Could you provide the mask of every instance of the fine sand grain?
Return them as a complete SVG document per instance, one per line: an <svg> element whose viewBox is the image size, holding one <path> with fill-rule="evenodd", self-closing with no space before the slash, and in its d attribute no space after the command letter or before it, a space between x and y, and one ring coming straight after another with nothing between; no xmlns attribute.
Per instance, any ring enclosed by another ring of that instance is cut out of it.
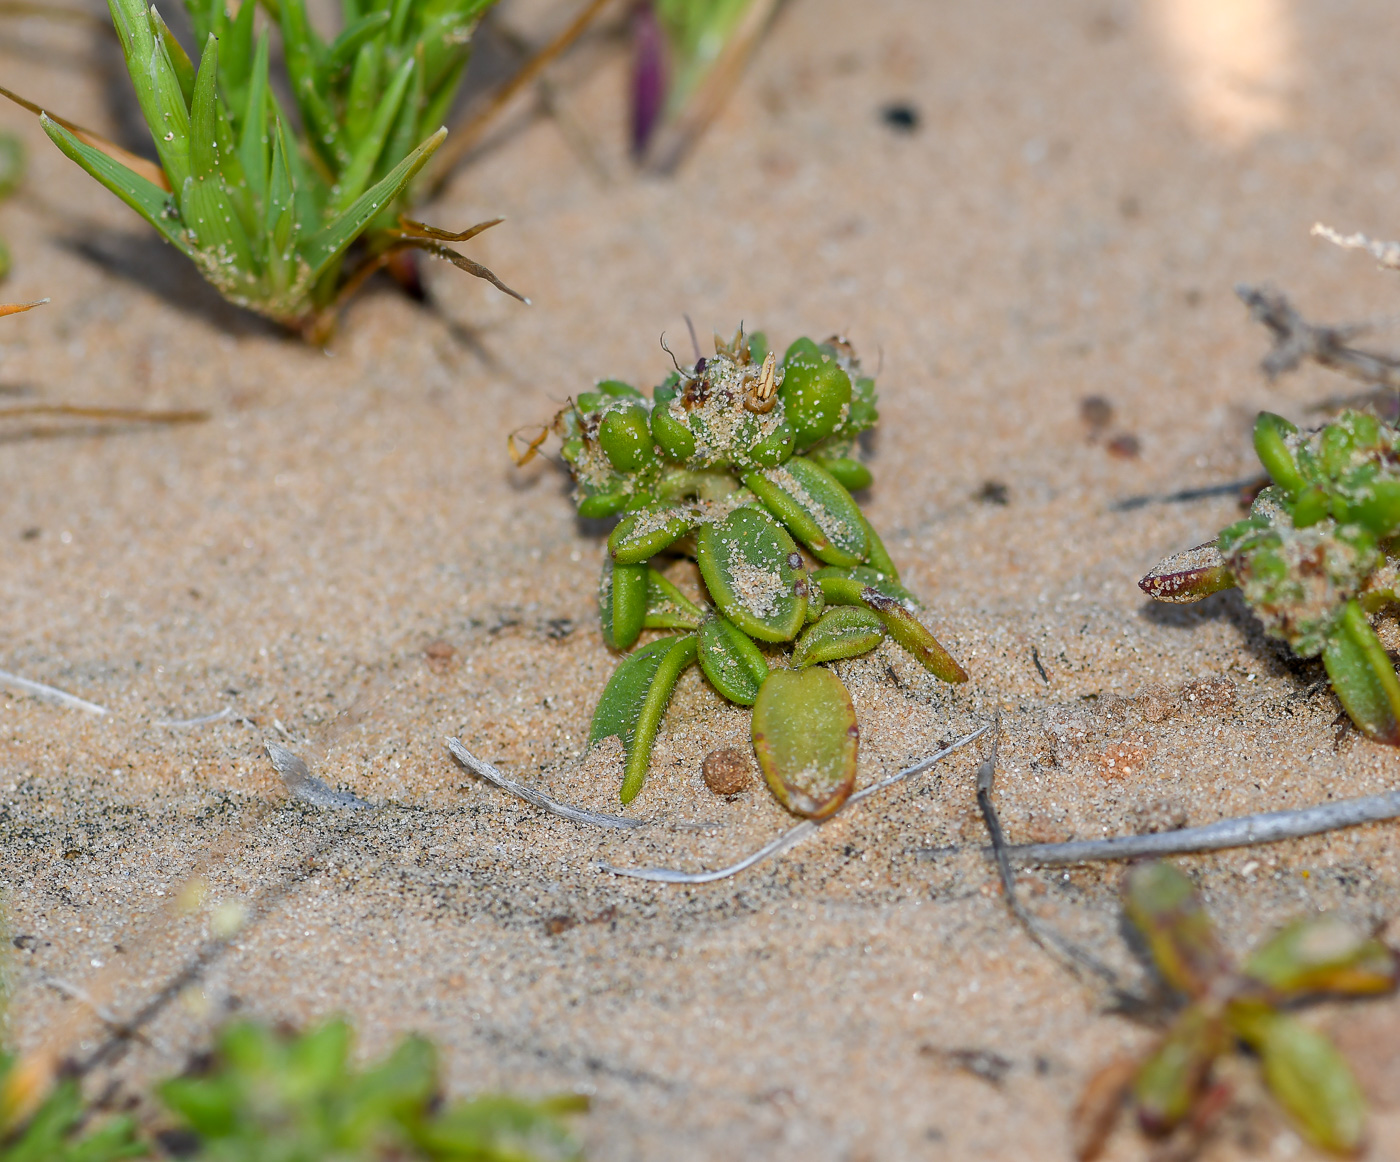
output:
<svg viewBox="0 0 1400 1162"><path fill-rule="evenodd" d="M218 301L186 263L51 147L28 115L0 110L32 147L31 180L0 212L16 265L4 296L53 302L0 325L0 407L8 400L209 410L210 422L174 428L0 422L0 668L111 710L100 717L0 686L0 838L18 1045L35 1048L76 1008L48 980L86 989L116 1013L132 1013L196 953L215 904L241 900L250 921L114 1069L123 1087L179 1069L230 1010L300 1023L347 1012L371 1055L414 1028L438 1039L453 1092L582 1090L595 1098L579 1129L594 1160L868 1160L1067 1157L1067 1114L1094 1069L1151 1037L1034 945L1006 912L973 795L984 739L836 819L799 847L718 884L671 887L600 874L597 864L709 870L732 862L793 824L758 780L730 797L706 788L704 756L747 743L749 711L725 704L693 669L680 681L641 797L620 809L616 747L580 761L593 705L615 662L597 634L595 597L602 533L577 521L554 465L511 466L504 438L603 376L654 384L670 369L657 337L763 327L776 345L843 332L879 378L881 418L867 509L936 634L972 676L959 688L940 685L892 643L838 667L859 712L864 787L1002 713L997 801L1011 843L1094 838L1380 793L1400 783L1400 755L1341 728L1319 665L1288 658L1231 592L1188 607L1148 604L1136 581L1165 555L1207 541L1239 512L1232 493L1122 509L1120 501L1242 480L1254 471L1248 424L1262 406L1311 423L1316 403L1356 388L1313 368L1268 384L1256 369L1267 339L1232 295L1235 282L1273 282L1323 322L1392 312L1400 276L1307 234L1314 220L1380 237L1400 235L1395 9L1381 0L1241 4L1266 22L1238 62L1197 41L1179 0L948 4L799 0L787 6L723 114L673 180L633 176L623 156L623 46L597 34L559 66L555 84L613 177L604 185L555 122L516 109L425 218L448 228L508 215L467 249L534 301L529 309L444 265L428 271L437 313L377 286L353 304L329 353L309 350ZM1400 916L1397 825L1380 824L1270 847L1183 858L1233 950L1308 908L1336 908L1362 926ZM4 84L131 144L134 106L111 53L76 28L20 20L0 29ZM1115 865L1022 872L1025 904L1142 988L1145 975L1121 939ZM1399 1000L1312 1013L1340 1031L1374 1097L1372 1158L1400 1157ZM1208 1158L1309 1156L1242 1067L1240 1103ZM450 735L512 777L581 809L647 819L647 828L606 831L552 816L462 769L443 747ZM270 740L373 810L318 808L290 797L263 747ZM183 913L171 901L197 871L209 882L205 909ZM1140 1160L1147 1148L1123 1127L1107 1157ZM891 101L918 111L914 132L881 119ZM81 1022L65 1051L96 1045L99 1027ZM537 28L561 17L534 5L518 19Z"/></svg>

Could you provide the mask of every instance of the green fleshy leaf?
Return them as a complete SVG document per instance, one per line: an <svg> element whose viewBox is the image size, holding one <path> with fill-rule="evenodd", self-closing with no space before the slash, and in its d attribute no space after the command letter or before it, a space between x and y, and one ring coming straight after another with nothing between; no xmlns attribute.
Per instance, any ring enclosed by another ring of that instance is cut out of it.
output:
<svg viewBox="0 0 1400 1162"><path fill-rule="evenodd" d="M745 474L744 482L764 504L817 558L830 565L853 566L864 560L869 550L864 518L848 491L828 472L814 461L795 455L781 467Z"/></svg>
<svg viewBox="0 0 1400 1162"><path fill-rule="evenodd" d="M731 622L721 617L715 617L704 622L700 629L698 647L699 662L707 678L725 698L742 705L753 705L769 672L767 661L754 642Z"/></svg>
<svg viewBox="0 0 1400 1162"><path fill-rule="evenodd" d="M1275 483L1291 496L1299 495L1308 486L1294 456L1287 446L1286 438L1297 433L1297 427L1282 417L1268 412L1261 412L1256 420L1253 436L1255 449L1262 464Z"/></svg>
<svg viewBox="0 0 1400 1162"><path fill-rule="evenodd" d="M874 612L881 620L890 636L940 680L955 684L967 681L968 674L935 637L901 601L884 595L872 587L867 587L861 594L862 604Z"/></svg>
<svg viewBox="0 0 1400 1162"><path fill-rule="evenodd" d="M1199 1005L1192 1005L1180 1014L1157 1048L1142 1065L1134 1083L1133 1092L1139 1120L1145 1131L1154 1135L1164 1134L1177 1126L1188 1116L1204 1088L1212 1065L1226 1045L1223 1022L1220 1016Z"/></svg>
<svg viewBox="0 0 1400 1162"><path fill-rule="evenodd" d="M766 512L746 505L735 510L721 522L703 524L697 534L697 560L708 591L726 617L751 637L765 641L785 641L794 638L804 622L806 609L805 582L801 555L785 530Z"/></svg>
<svg viewBox="0 0 1400 1162"><path fill-rule="evenodd" d="M608 539L608 550L614 560L624 564L635 564L646 560L663 550L696 527L700 519L699 511L691 507L649 506L627 514L614 528Z"/></svg>
<svg viewBox="0 0 1400 1162"><path fill-rule="evenodd" d="M752 723L753 744L761 769L774 795L791 812L809 818L826 819L844 803L855 786L859 732L854 707L842 683L831 670L815 667L802 670L774 670L768 675L755 702Z"/></svg>
<svg viewBox="0 0 1400 1162"><path fill-rule="evenodd" d="M1338 915L1325 914L1294 921L1270 938L1248 958L1242 975L1265 986L1274 995L1284 1000L1306 993L1324 992L1352 995L1378 994L1392 990L1400 977L1400 964L1394 951L1377 939L1359 934Z"/></svg>
<svg viewBox="0 0 1400 1162"><path fill-rule="evenodd" d="M1261 1055L1266 1084L1306 1136L1319 1147L1336 1153L1351 1154L1358 1152L1365 1138L1366 1107L1364 1097L1345 1059L1328 1039L1290 1015L1265 1011L1257 1013L1244 1035Z"/></svg>
<svg viewBox="0 0 1400 1162"><path fill-rule="evenodd" d="M1172 864L1156 861L1135 866L1130 872L1125 887L1125 906L1128 917L1145 939L1158 973L1169 986L1192 998L1203 997L1229 969L1213 927L1190 880Z"/></svg>
<svg viewBox="0 0 1400 1162"><path fill-rule="evenodd" d="M217 40L211 35L206 44L196 83L190 123L190 176L186 181L181 200L182 219L197 241L197 245L211 260L216 269L210 276L218 287L234 286L249 276L253 268L252 250L236 209L224 185L218 140L216 79L217 71Z"/></svg>
<svg viewBox="0 0 1400 1162"><path fill-rule="evenodd" d="M696 635L686 634L661 638L634 652L620 664L609 681L595 712L589 740L589 746L614 735L620 736L627 757L620 795L623 804L630 803L641 790L649 765L651 751L661 719L679 674L696 656Z"/></svg>
<svg viewBox="0 0 1400 1162"><path fill-rule="evenodd" d="M625 650L635 643L643 628L648 608L649 569L643 564L623 565L605 560L600 578L599 591L599 607L604 639L613 649Z"/></svg>
<svg viewBox="0 0 1400 1162"><path fill-rule="evenodd" d="M655 569L647 568L647 600L644 628L698 628L706 612L693 602L672 583Z"/></svg>
<svg viewBox="0 0 1400 1162"><path fill-rule="evenodd" d="M1387 654L1358 601L1351 599L1326 641L1322 658L1334 691L1356 727L1373 740L1400 747L1400 682Z"/></svg>
<svg viewBox="0 0 1400 1162"><path fill-rule="evenodd" d="M1139 587L1149 596L1156 600L1173 603L1191 603L1236 585L1235 578L1220 552L1216 542L1212 541L1170 556L1162 561L1139 582Z"/></svg>
<svg viewBox="0 0 1400 1162"><path fill-rule="evenodd" d="M809 626L798 639L792 657L792 666L796 668L858 656L876 648L884 637L884 624L876 614L866 608L857 606L834 606L826 611L816 623Z"/></svg>

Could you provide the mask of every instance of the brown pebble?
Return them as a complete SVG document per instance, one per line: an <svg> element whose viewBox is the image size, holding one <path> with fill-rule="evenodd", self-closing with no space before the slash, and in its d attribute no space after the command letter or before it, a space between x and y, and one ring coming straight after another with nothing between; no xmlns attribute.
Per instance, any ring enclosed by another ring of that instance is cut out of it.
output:
<svg viewBox="0 0 1400 1162"><path fill-rule="evenodd" d="M753 782L753 764L749 754L736 747L724 747L711 751L703 760L702 773L706 786L717 795L732 795L748 790Z"/></svg>
<svg viewBox="0 0 1400 1162"><path fill-rule="evenodd" d="M1112 404L1102 396L1092 395L1081 400L1080 407L1080 415L1082 420L1096 433L1101 431L1111 423L1114 412Z"/></svg>
<svg viewBox="0 0 1400 1162"><path fill-rule="evenodd" d="M1122 433L1112 438L1106 445L1106 450L1111 456L1121 459L1134 459L1140 454L1141 448L1140 439L1131 433Z"/></svg>
<svg viewBox="0 0 1400 1162"><path fill-rule="evenodd" d="M451 665L456 656L456 649L445 640L439 639L431 642L424 648L424 654L430 666L436 670L444 669Z"/></svg>

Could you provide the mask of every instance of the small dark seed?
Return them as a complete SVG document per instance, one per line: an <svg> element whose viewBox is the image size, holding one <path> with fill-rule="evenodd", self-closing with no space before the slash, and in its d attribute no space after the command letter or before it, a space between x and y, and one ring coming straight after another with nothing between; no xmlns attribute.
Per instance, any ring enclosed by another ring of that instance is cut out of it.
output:
<svg viewBox="0 0 1400 1162"><path fill-rule="evenodd" d="M1009 504L1008 486L1002 482L994 480L986 480L976 494L975 498L983 503L1001 506L1005 506Z"/></svg>
<svg viewBox="0 0 1400 1162"><path fill-rule="evenodd" d="M912 134L919 128L921 119L918 109L910 103L897 101L884 105L880 112L881 119L886 126L897 133Z"/></svg>
<svg viewBox="0 0 1400 1162"><path fill-rule="evenodd" d="M1121 459L1134 459L1140 454L1141 446L1139 438L1130 433L1124 433L1114 437L1106 444L1106 449L1111 456Z"/></svg>
<svg viewBox="0 0 1400 1162"><path fill-rule="evenodd" d="M753 780L753 763L746 752L736 747L722 747L708 753L702 763L702 776L707 787L716 795L733 795L748 790Z"/></svg>

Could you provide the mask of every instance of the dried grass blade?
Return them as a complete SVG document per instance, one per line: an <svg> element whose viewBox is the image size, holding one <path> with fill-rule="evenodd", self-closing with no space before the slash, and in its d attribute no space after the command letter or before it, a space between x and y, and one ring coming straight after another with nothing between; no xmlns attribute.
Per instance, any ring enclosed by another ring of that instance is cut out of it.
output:
<svg viewBox="0 0 1400 1162"><path fill-rule="evenodd" d="M0 317L25 312L38 306L49 302L49 298L45 298L33 302L18 304L0 304Z"/></svg>
<svg viewBox="0 0 1400 1162"><path fill-rule="evenodd" d="M169 179L161 167L127 150L99 134L48 111L1 85L0 94L20 106L37 115L44 115L76 137L81 142L105 154L114 161L127 168L168 193L172 190Z"/></svg>
<svg viewBox="0 0 1400 1162"><path fill-rule="evenodd" d="M527 305L531 305L531 300L502 282L490 269L440 243L427 238L406 237L399 241L402 246L419 249L450 262L465 272L489 282L499 290Z"/></svg>
<svg viewBox="0 0 1400 1162"><path fill-rule="evenodd" d="M169 728L176 728L193 727L215 723L232 717L234 713L232 706L226 706L218 712L185 719L169 719L155 720L152 725Z"/></svg>
<svg viewBox="0 0 1400 1162"><path fill-rule="evenodd" d="M587 811L563 804L532 788L508 778L491 764L472 755L457 738L450 737L445 740L447 748L464 767L501 788L550 813L570 821L617 829L631 829L646 826L646 821L608 814Z"/></svg>
<svg viewBox="0 0 1400 1162"><path fill-rule="evenodd" d="M75 709L81 710L99 716L106 716L112 713L109 709L66 692L57 688L0 670L0 685Z"/></svg>
<svg viewBox="0 0 1400 1162"><path fill-rule="evenodd" d="M987 724L912 765L851 795L844 805L822 822L804 821L729 867L698 873L687 873L677 869L657 868L621 868L601 863L598 870L617 875L654 882L681 884L700 884L713 882L736 875L768 857L779 853L811 836L826 823L848 811L853 804L926 770L944 757L976 740L992 728Z"/></svg>

